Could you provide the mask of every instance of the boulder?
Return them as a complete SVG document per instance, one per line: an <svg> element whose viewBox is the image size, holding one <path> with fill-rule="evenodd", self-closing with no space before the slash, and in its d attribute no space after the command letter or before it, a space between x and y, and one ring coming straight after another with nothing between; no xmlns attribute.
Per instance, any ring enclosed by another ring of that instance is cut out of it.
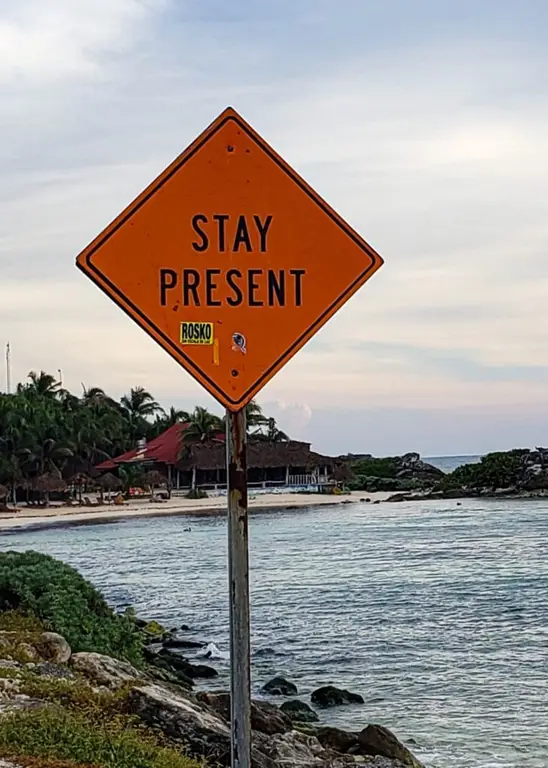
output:
<svg viewBox="0 0 548 768"><path fill-rule="evenodd" d="M292 722L305 723L315 722L319 721L319 717L315 711L307 704L299 700L291 700L281 703L280 710L289 717Z"/></svg>
<svg viewBox="0 0 548 768"><path fill-rule="evenodd" d="M395 735L388 729L380 725L375 724L371 724L364 728L358 736L361 753L368 755L376 755L400 761L400 763L409 768L423 768L422 764L416 759L403 743L399 741Z"/></svg>
<svg viewBox="0 0 548 768"><path fill-rule="evenodd" d="M113 658L96 653L83 653L72 654L71 663L72 668L97 684L113 689L119 688L126 683L139 678L139 672L129 663L113 659Z"/></svg>
<svg viewBox="0 0 548 768"><path fill-rule="evenodd" d="M188 664L187 671L187 675L192 679L208 679L216 677L219 675L218 671L214 668L207 665L201 664L193 665L195 664Z"/></svg>
<svg viewBox="0 0 548 768"><path fill-rule="evenodd" d="M183 742L190 755L198 758L207 757L211 764L219 763L224 766L230 766L230 729L228 723L211 710L184 696L167 690L159 685L139 685L132 690L130 698L131 709L146 723L158 728L168 737Z"/></svg>
<svg viewBox="0 0 548 768"><path fill-rule="evenodd" d="M67 664L71 657L71 648L67 641L59 634L52 632L43 632L40 638L36 645L38 651L43 658L55 664Z"/></svg>
<svg viewBox="0 0 548 768"><path fill-rule="evenodd" d="M168 639L163 642L163 647L167 649L198 649L204 647L204 643L173 637Z"/></svg>
<svg viewBox="0 0 548 768"><path fill-rule="evenodd" d="M348 732L334 727L324 727L316 729L316 735L321 745L326 749L330 749L338 753L356 753L359 749L359 738L357 733Z"/></svg>
<svg viewBox="0 0 548 768"><path fill-rule="evenodd" d="M188 678L192 680L200 678L210 678L218 676L217 670L209 666L201 664L196 665L192 664L182 656L166 649L163 647L157 655L157 658L166 660L173 669L180 672Z"/></svg>
<svg viewBox="0 0 548 768"><path fill-rule="evenodd" d="M264 734L271 735L278 733L284 733L292 729L292 724L290 718L277 707L270 703L261 701L253 700L251 704L251 725L253 730ZM208 706L228 722L230 719L230 694L223 692L215 693L205 692L197 693L197 699Z"/></svg>
<svg viewBox="0 0 548 768"><path fill-rule="evenodd" d="M298 690L296 686L282 677L275 677L263 686L262 691L269 694L279 696L293 696L298 694Z"/></svg>
<svg viewBox="0 0 548 768"><path fill-rule="evenodd" d="M311 699L312 703L319 707L326 708L342 705L351 704L365 704L364 700L362 696L348 691L348 690L336 688L335 686L329 685L316 689L311 695Z"/></svg>
<svg viewBox="0 0 548 768"><path fill-rule="evenodd" d="M179 670L175 669L166 659L156 656L153 660L149 661L147 668L147 676L153 679L160 681L177 685L189 691L194 684L192 679Z"/></svg>

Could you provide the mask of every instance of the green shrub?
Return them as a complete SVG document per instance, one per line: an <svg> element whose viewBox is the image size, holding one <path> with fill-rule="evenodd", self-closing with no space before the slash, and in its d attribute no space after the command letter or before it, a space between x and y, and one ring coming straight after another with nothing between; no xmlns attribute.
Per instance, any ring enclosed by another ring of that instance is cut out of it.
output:
<svg viewBox="0 0 548 768"><path fill-rule="evenodd" d="M123 718L115 718L96 723L84 714L66 711L57 707L48 707L39 710L17 711L0 719L0 755L14 759L26 756L61 761L71 761L76 765L96 766L100 768L198 768L198 764L174 750L163 745L151 731L145 728L135 728Z"/></svg>
<svg viewBox="0 0 548 768"><path fill-rule="evenodd" d="M352 468L355 475L362 476L380 478L394 478L397 473L397 460L392 457L385 457L381 458L371 458L359 460L353 463Z"/></svg>
<svg viewBox="0 0 548 768"><path fill-rule="evenodd" d="M501 488L508 488L519 484L523 456L528 453L528 449L515 449L507 452L496 452L485 455L479 463L461 465L441 481L440 486L443 490L448 490L465 487L475 489L488 488L492 489Z"/></svg>
<svg viewBox="0 0 548 768"><path fill-rule="evenodd" d="M129 661L137 666L142 666L142 639L131 616L119 616L110 608L100 593L73 568L49 556L31 551L23 553L12 552L0 553L0 611L17 611L31 614L41 620L47 628L64 636L74 651L93 651Z"/></svg>

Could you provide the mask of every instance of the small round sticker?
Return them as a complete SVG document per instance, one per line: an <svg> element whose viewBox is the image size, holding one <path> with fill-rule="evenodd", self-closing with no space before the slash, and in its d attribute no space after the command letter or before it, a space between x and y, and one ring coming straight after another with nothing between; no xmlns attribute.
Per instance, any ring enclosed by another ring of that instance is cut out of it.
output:
<svg viewBox="0 0 548 768"><path fill-rule="evenodd" d="M233 344L232 349L234 351L239 351L246 355L247 350L246 345L246 340L244 335L240 333L234 333L232 337Z"/></svg>

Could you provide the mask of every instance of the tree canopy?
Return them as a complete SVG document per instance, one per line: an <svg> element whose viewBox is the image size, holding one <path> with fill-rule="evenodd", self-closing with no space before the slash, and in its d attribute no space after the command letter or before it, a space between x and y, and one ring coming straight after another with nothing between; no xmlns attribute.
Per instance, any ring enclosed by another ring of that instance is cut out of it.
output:
<svg viewBox="0 0 548 768"><path fill-rule="evenodd" d="M44 371L31 371L26 382L18 384L14 394L0 393L0 484L9 488L35 483L38 478L49 475L69 480L83 473L89 473L95 465L106 459L114 457L135 447L139 439L151 440L176 423L188 423L186 440L193 442L215 439L224 434L224 419L197 405L190 413L171 406L165 411L149 391L141 386L136 386L118 400L110 396L100 386L84 387L80 395L68 392L55 377ZM259 439L275 441L288 438L277 427L275 420L264 416L259 405L253 401L247 408L248 432Z"/></svg>

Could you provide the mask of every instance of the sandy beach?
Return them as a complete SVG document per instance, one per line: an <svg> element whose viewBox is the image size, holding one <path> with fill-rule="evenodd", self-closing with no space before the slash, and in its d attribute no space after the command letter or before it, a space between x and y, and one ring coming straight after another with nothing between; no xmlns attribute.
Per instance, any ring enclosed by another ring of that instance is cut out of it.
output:
<svg viewBox="0 0 548 768"><path fill-rule="evenodd" d="M226 508L226 494L193 501L182 497L175 497L162 502L153 502L149 499L130 500L122 506L110 504L94 507L63 507L35 508L19 507L16 512L0 513L0 531L15 528L92 523L109 522L130 518L175 515L201 516L224 515ZM264 511L270 509L289 509L355 503L369 498L372 502L385 500L389 494L385 493L373 493L354 492L339 496L314 494L280 493L251 493L249 499L249 511Z"/></svg>

